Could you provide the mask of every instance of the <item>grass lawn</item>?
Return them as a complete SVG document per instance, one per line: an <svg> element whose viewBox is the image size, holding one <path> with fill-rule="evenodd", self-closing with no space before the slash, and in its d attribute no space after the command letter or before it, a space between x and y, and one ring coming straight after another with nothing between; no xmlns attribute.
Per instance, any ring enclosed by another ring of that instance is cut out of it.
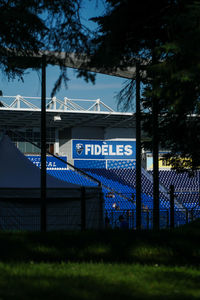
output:
<svg viewBox="0 0 200 300"><path fill-rule="evenodd" d="M152 232L114 231L58 232L38 233L16 232L0 232L0 299L95 299L155 299L200 299L200 222L196 222L180 229L176 229L172 232L164 231L158 233Z"/></svg>

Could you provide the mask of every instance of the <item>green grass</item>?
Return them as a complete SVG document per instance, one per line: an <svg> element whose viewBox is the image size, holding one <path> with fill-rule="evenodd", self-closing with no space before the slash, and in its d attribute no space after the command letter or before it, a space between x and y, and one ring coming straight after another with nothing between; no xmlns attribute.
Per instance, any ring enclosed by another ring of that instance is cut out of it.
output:
<svg viewBox="0 0 200 300"><path fill-rule="evenodd" d="M0 286L0 298L5 299L97 299L161 299L199 299L200 295L200 289L198 285L200 278L200 271L191 268L181 267L142 266L138 264L129 264L81 263L31 263L10 264L0 263L0 270L1 275Z"/></svg>
<svg viewBox="0 0 200 300"><path fill-rule="evenodd" d="M0 232L0 299L94 299L151 299L200 299L200 222L196 222L172 232L166 231L156 232L106 231L64 232L32 233L24 232Z"/></svg>

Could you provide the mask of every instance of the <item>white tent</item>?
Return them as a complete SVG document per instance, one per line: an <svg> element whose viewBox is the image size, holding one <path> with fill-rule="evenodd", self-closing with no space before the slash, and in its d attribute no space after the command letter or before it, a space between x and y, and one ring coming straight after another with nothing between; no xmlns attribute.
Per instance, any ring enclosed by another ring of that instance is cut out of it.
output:
<svg viewBox="0 0 200 300"><path fill-rule="evenodd" d="M37 167L19 151L15 145L13 144L8 136L4 135L0 142L0 188L40 188L40 169ZM78 185L59 180L47 174L47 188L56 188L75 189L80 190L80 185Z"/></svg>
<svg viewBox="0 0 200 300"><path fill-rule="evenodd" d="M19 229L10 225L10 216L13 212L17 213L26 218L27 209L27 205L29 205L29 215L33 212L37 215L37 219L40 220L40 169L34 165L31 161L23 155L11 141L8 136L4 135L0 141L0 226L10 229ZM54 177L47 174L47 197L48 215L54 215L54 225L52 229L63 229L80 227L81 217L81 203L83 195L83 191L82 186L59 180ZM88 228L98 228L100 224L101 215L103 210L101 201L100 190L98 187L85 187L84 196L86 200L86 223L88 223ZM2 219L3 217L8 219L8 226L2 226ZM31 220L29 218L28 227L24 226L20 229L26 229L32 228ZM52 223L52 217L50 216L49 223ZM96 219L95 223L90 221ZM66 222L66 213L68 219Z"/></svg>

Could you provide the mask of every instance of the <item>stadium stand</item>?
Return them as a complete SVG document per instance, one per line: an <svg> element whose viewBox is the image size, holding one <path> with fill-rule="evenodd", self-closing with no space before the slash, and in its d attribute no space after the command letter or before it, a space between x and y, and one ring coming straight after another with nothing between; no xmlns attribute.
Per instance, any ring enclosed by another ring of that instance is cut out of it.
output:
<svg viewBox="0 0 200 300"><path fill-rule="evenodd" d="M197 190L199 189L199 172L197 171L192 175L186 172L182 173L177 173L176 171L172 170L168 170L164 171L160 171L159 174L159 178L163 185L169 188L171 184L173 184L176 190L184 189Z"/></svg>
<svg viewBox="0 0 200 300"><path fill-rule="evenodd" d="M118 219L121 213L126 215L129 220L129 227L135 226L135 211L136 205L135 200L136 188L136 173L135 169L116 168L112 169L98 168L100 169L84 169L85 172L102 182L102 189L104 197L105 209L105 215L107 214L112 221L113 226L117 226ZM161 228L166 227L169 222L169 209L170 205L169 196L169 189L171 184L174 184L175 188L175 224L178 226L196 218L199 217L200 211L199 198L199 178L200 174L198 171L193 177L186 173L179 174L174 171L167 171L160 171L160 222ZM143 227L147 228L152 226L153 194L153 186L152 173L142 169L142 205L143 215L142 219ZM91 186L95 184L76 172L71 170L48 170L48 173L62 180L82 185L86 184ZM148 213L148 221L147 218L147 211Z"/></svg>
<svg viewBox="0 0 200 300"><path fill-rule="evenodd" d="M103 193L104 197L105 209L105 214L107 213L112 220L112 223L116 225L119 217L122 213L126 215L131 221L131 226L135 226L135 214L135 207L136 209L135 200L135 196L136 192L135 187L135 169L122 169L118 168L116 169L84 169L85 172L102 182ZM143 171L142 174L142 204L143 216L142 220L143 224L143 227L152 226L152 211L153 207L152 188L152 182L151 177L148 173ZM62 180L83 185L85 184L90 185L95 184L89 181L83 176L74 171L70 170L48 170L48 173ZM161 227L166 227L166 224L169 223L169 198L162 190L161 193L162 197L160 201ZM178 209L177 205L175 209Z"/></svg>
<svg viewBox="0 0 200 300"><path fill-rule="evenodd" d="M175 189L175 194L176 198L183 206L184 207L189 209L192 208L200 209L199 202L199 180L200 172L198 171L194 172L192 175L187 172L181 173L177 173L177 172L173 170L168 170L170 171L161 171L159 172L159 176L160 182L168 188L173 184Z"/></svg>

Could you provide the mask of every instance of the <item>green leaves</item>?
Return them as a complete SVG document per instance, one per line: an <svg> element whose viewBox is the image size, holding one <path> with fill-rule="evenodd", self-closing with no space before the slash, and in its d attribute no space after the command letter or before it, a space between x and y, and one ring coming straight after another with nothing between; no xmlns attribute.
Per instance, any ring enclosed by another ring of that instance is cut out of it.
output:
<svg viewBox="0 0 200 300"><path fill-rule="evenodd" d="M30 53L33 52L37 54L39 50L46 50L72 52L81 53L85 51L89 51L88 43L89 37L89 30L81 24L80 15L79 15L81 0L44 0L40 1L36 0L1 0L0 4L0 65L1 71L5 73L8 77L23 76L24 68L27 66L19 66L16 61L9 59L15 55L15 51L20 51L20 55L24 57L29 57ZM62 81L66 82L66 75L61 66L61 73L54 87L54 91L59 88ZM39 65L36 63L35 68Z"/></svg>
<svg viewBox="0 0 200 300"><path fill-rule="evenodd" d="M187 158L187 164L194 168L200 165L200 151L198 150L200 142L199 130L200 124L199 117L191 114L199 114L200 110L200 54L199 50L200 46L200 2L190 0L154 1L140 0L142 1L122 0L115 1L111 0L107 0L108 5L108 9L104 16L95 19L99 26L99 35L94 41L94 60L105 68L116 67L123 64L125 67L134 65L136 60L141 61L146 61L146 78L142 78L143 86L142 105L144 109L143 119L143 128L151 140L152 133L152 100L155 98L159 106L159 126L158 130L160 139L160 143L163 148L171 150L170 158L179 158L180 162ZM118 96L119 105L125 109L129 109L133 107L134 93L134 87L133 82L129 82L121 91ZM172 159L172 162L175 168L180 168L181 164ZM144 147L152 147L149 143L144 143Z"/></svg>

